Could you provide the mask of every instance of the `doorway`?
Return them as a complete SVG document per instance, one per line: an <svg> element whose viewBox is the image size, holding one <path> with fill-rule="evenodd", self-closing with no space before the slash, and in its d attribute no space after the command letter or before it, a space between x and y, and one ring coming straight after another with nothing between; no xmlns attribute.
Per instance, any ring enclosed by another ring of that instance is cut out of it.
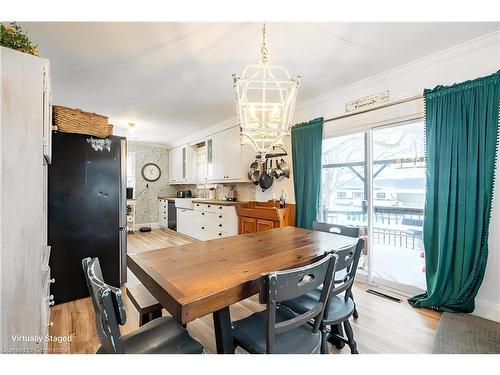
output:
<svg viewBox="0 0 500 375"><path fill-rule="evenodd" d="M360 261L358 272L366 277L369 282L380 284L409 293L421 292L426 289L425 274L425 256L422 240L423 215L425 199L424 123L420 120L369 129L365 131L331 137L324 139L322 150L322 176L320 206L318 213L318 221L362 227L368 243Z"/></svg>

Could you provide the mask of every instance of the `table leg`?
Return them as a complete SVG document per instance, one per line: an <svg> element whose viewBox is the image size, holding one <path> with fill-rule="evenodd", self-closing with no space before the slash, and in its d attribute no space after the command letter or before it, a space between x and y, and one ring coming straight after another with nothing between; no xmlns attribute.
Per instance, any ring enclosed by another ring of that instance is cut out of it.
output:
<svg viewBox="0 0 500 375"><path fill-rule="evenodd" d="M215 332L217 354L234 354L233 338L232 335L230 312L229 307L226 307L213 313L214 328Z"/></svg>

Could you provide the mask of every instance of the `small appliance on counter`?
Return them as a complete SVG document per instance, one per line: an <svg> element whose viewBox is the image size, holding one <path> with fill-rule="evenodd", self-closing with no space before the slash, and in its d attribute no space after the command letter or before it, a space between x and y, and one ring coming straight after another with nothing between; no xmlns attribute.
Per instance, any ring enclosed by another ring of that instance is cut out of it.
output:
<svg viewBox="0 0 500 375"><path fill-rule="evenodd" d="M191 190L180 190L182 191L177 191L176 196L178 198L190 198L192 197L192 193Z"/></svg>
<svg viewBox="0 0 500 375"><path fill-rule="evenodd" d="M233 202L237 201L237 190L236 190L234 185L232 185L229 187L228 194L226 197L227 202L228 201L232 201Z"/></svg>
<svg viewBox="0 0 500 375"><path fill-rule="evenodd" d="M210 187L212 188L209 188L209 197L207 197L211 200L215 200L216 198L215 192L215 188L214 187Z"/></svg>

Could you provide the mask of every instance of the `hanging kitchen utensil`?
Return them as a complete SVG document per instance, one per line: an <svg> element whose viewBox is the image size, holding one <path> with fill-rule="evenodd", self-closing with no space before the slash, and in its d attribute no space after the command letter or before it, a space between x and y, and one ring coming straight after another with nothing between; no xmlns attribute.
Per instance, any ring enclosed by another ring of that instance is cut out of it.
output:
<svg viewBox="0 0 500 375"><path fill-rule="evenodd" d="M264 162L260 161L258 163L257 169L253 172L250 181L255 185L259 185L260 178L261 176L261 168Z"/></svg>
<svg viewBox="0 0 500 375"><path fill-rule="evenodd" d="M276 168L273 172L273 174L276 179L280 179L283 175L284 177L284 172L280 169L279 164L277 158L276 160Z"/></svg>
<svg viewBox="0 0 500 375"><path fill-rule="evenodd" d="M282 157L278 165L278 166L281 171L283 171L283 176L284 176L288 178L290 177L290 169L288 165L284 160Z"/></svg>
<svg viewBox="0 0 500 375"><path fill-rule="evenodd" d="M256 161L252 162L249 168L248 175L248 179L251 180L252 180L252 176L255 171L258 170L259 166L259 162L258 160L254 160Z"/></svg>
<svg viewBox="0 0 500 375"><path fill-rule="evenodd" d="M273 182L273 178L271 174L269 173L271 172L268 168L268 160L266 160L265 164L265 168L261 175L259 180L259 184L262 189L263 192L271 187L271 186Z"/></svg>

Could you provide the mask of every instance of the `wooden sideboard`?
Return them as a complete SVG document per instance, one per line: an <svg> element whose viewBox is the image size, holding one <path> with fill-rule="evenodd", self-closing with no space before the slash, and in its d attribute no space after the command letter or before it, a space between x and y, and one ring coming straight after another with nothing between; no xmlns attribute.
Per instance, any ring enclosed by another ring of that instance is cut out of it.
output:
<svg viewBox="0 0 500 375"><path fill-rule="evenodd" d="M287 204L285 208L279 208L279 201L258 202L254 201L236 207L236 212L238 216L238 233L241 234L259 232L287 226L295 226L295 204Z"/></svg>

